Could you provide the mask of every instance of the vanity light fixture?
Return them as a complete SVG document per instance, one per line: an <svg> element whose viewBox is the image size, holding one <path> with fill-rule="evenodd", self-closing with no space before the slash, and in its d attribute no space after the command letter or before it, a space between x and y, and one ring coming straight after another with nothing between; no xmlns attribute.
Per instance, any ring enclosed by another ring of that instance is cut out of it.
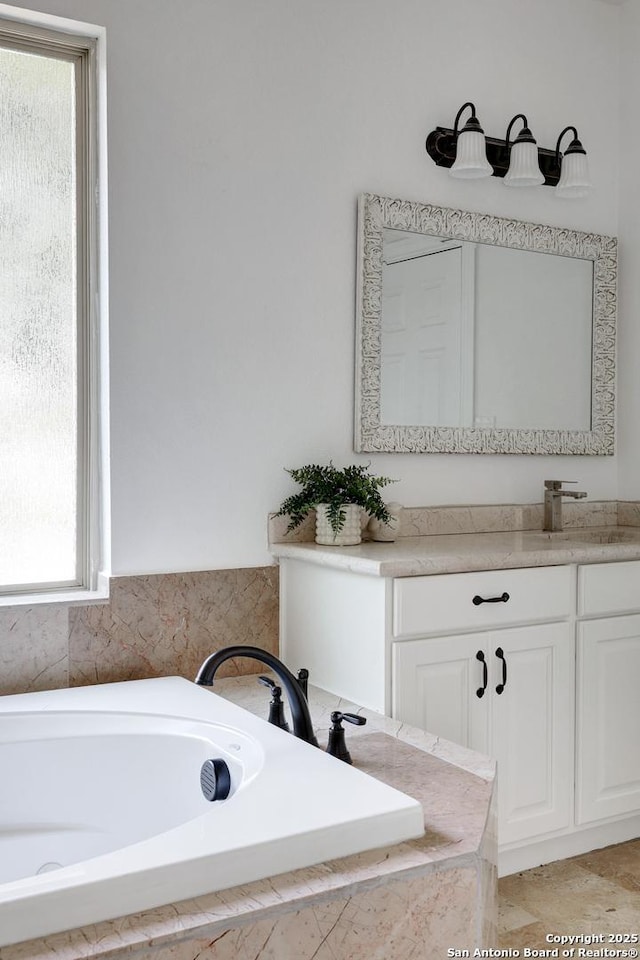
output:
<svg viewBox="0 0 640 960"><path fill-rule="evenodd" d="M589 177L586 153L578 137L576 128L568 125L561 133L558 139L556 149L556 158L559 166L561 162L561 175L555 191L556 196L564 198L581 198L587 195L591 186ZM560 162L560 145L563 137L568 131L573 131L574 138L569 145Z"/></svg>
<svg viewBox="0 0 640 960"><path fill-rule="evenodd" d="M518 114L513 117L508 126L505 139L509 162L508 169L504 178L505 186L534 186L543 184L545 179L539 165L537 144L529 128L527 119L524 114ZM513 126L518 120L522 120L523 126L515 141L510 144L510 135Z"/></svg>
<svg viewBox="0 0 640 960"><path fill-rule="evenodd" d="M493 175L493 169L487 158L486 143L484 132L477 118L474 103L466 102L459 110L455 119L453 132L456 144L455 160L451 168L451 176L466 179L476 179ZM471 114L464 127L459 132L458 125L462 114L466 108L471 108Z"/></svg>
<svg viewBox="0 0 640 960"><path fill-rule="evenodd" d="M437 165L449 168L452 176L460 178L479 178L491 175L504 178L505 185L514 186L555 185L558 197L585 197L590 187L586 154L574 126L565 127L558 139L555 150L538 147L524 114L517 114L508 124L505 140L486 137L477 118L475 104L466 101L457 113L453 128L436 127L426 138L426 151ZM561 140L571 130L574 137L563 156L560 150ZM471 114L462 130L458 130L461 114L469 107ZM524 125L513 142L510 138L512 127L519 120Z"/></svg>

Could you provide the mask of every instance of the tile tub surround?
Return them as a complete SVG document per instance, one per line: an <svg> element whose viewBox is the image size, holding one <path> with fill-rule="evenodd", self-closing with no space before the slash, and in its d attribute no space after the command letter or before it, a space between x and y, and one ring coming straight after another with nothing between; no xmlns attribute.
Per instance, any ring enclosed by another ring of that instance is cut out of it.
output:
<svg viewBox="0 0 640 960"><path fill-rule="evenodd" d="M110 583L110 600L89 605L52 604L0 607L0 695L157 676L178 675L192 679L204 658L216 650L232 644L253 645L278 653L278 569L267 567L113 578ZM261 667L252 660L227 661L220 669L220 676L259 672Z"/></svg>
<svg viewBox="0 0 640 960"><path fill-rule="evenodd" d="M67 687L69 682L69 606L62 604L44 604L31 607L0 607L0 695Z"/></svg>
<svg viewBox="0 0 640 960"><path fill-rule="evenodd" d="M426 833L423 838L310 867L243 886L115 920L0 949L0 960L80 960L86 958L143 958L147 960L307 960L417 960L431 956L445 956L448 947L495 946L496 934L496 857L494 796L495 768L490 759L362 709L369 725L348 731L349 745L356 766L422 800L425 812ZM269 698L251 677L238 677L216 682L216 691L264 716ZM332 709L358 710L357 706L310 687L312 713L320 743L325 743Z"/></svg>

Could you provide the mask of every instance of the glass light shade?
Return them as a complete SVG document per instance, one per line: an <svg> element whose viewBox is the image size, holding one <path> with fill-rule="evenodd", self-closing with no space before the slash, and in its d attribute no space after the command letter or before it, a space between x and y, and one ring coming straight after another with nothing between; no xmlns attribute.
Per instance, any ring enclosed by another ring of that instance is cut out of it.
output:
<svg viewBox="0 0 640 960"><path fill-rule="evenodd" d="M544 176L540 170L538 158L538 149L536 143L531 141L517 141L511 146L509 167L504 180L505 186L524 187L540 185L544 182Z"/></svg>
<svg viewBox="0 0 640 960"><path fill-rule="evenodd" d="M483 132L463 130L458 136L457 140L456 159L450 170L451 176L459 178L472 179L493 176L493 169L487 159L485 138Z"/></svg>
<svg viewBox="0 0 640 960"><path fill-rule="evenodd" d="M563 198L581 198L587 195L591 186L588 169L587 157L584 152L567 152L562 159L561 174L560 179L555 189L556 196Z"/></svg>

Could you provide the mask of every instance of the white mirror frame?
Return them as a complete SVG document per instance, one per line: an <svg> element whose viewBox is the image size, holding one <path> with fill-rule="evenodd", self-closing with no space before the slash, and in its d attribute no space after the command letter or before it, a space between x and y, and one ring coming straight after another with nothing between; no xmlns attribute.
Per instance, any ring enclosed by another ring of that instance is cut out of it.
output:
<svg viewBox="0 0 640 960"><path fill-rule="evenodd" d="M615 443L615 385L617 242L616 238L367 194L359 197L358 220L358 272L356 318L355 423L354 449L358 452L404 452L613 455ZM443 237L592 260L594 264L592 356L592 424L590 430L501 429L382 425L380 421L381 397L381 329L383 228L416 232Z"/></svg>

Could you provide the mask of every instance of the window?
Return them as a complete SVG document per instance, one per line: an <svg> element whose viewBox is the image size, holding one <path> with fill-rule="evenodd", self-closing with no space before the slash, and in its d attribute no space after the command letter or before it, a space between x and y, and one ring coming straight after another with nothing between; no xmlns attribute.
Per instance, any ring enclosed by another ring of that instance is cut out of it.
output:
<svg viewBox="0 0 640 960"><path fill-rule="evenodd" d="M101 453L99 411L101 314L98 296L99 250L97 155L96 40L0 20L0 595L44 596L97 590L101 562Z"/></svg>

